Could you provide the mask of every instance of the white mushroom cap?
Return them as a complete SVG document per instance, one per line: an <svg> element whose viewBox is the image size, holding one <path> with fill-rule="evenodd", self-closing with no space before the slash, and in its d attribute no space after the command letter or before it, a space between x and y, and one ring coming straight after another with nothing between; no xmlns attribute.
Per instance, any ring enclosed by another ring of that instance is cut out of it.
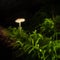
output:
<svg viewBox="0 0 60 60"><path fill-rule="evenodd" d="M25 21L25 19L23 18L19 18L15 20L16 23L20 23Z"/></svg>

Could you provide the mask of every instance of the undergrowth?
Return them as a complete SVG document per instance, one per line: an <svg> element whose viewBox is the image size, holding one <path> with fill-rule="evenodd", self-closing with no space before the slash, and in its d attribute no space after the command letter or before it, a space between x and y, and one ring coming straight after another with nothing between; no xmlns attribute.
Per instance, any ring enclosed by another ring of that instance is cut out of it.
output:
<svg viewBox="0 0 60 60"><path fill-rule="evenodd" d="M14 27L9 27L8 29L9 33L8 37L11 39L17 40L16 41L16 43L13 48L13 54L14 58L18 58L22 57L22 60L24 57L24 60L59 60L60 58L60 51L59 53L60 49L60 41L57 37L58 33L60 33L60 32L56 32L54 28L55 28L54 23L54 21L50 19L46 18L43 23L42 22L40 29L39 27L40 31L39 32L36 30L35 30L31 33L27 34L27 32L25 32L22 28L20 33L19 26L18 28Z"/></svg>

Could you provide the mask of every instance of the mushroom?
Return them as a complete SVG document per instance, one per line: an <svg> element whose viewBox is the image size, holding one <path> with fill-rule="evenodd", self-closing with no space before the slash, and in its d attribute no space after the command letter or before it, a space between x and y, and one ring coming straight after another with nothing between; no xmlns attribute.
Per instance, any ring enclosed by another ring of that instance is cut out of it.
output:
<svg viewBox="0 0 60 60"><path fill-rule="evenodd" d="M14 21L17 23L19 23L20 32L21 30L21 23L26 21L25 20L24 18L19 18Z"/></svg>

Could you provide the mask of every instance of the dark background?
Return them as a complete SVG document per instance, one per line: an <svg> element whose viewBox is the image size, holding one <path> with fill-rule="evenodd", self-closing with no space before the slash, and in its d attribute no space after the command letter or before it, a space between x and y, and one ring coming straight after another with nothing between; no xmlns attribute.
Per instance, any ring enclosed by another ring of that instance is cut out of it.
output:
<svg viewBox="0 0 60 60"><path fill-rule="evenodd" d="M29 23L30 26L30 22L32 22L31 18L35 15L35 13L39 11L44 12L50 17L52 17L53 13L55 17L55 15L60 15L60 2L57 0L0 0L0 25L1 25L5 27L12 26L16 26L18 25L14 22L17 18L22 17L26 19L26 21L23 25L25 24L26 28ZM36 20L35 21L36 23Z"/></svg>

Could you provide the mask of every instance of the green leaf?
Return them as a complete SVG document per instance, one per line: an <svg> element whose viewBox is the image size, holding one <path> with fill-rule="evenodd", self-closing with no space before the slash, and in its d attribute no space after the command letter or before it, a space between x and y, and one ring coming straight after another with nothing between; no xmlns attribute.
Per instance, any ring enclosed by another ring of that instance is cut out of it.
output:
<svg viewBox="0 0 60 60"><path fill-rule="evenodd" d="M35 48L35 46L34 46L29 50L28 54L30 54Z"/></svg>

